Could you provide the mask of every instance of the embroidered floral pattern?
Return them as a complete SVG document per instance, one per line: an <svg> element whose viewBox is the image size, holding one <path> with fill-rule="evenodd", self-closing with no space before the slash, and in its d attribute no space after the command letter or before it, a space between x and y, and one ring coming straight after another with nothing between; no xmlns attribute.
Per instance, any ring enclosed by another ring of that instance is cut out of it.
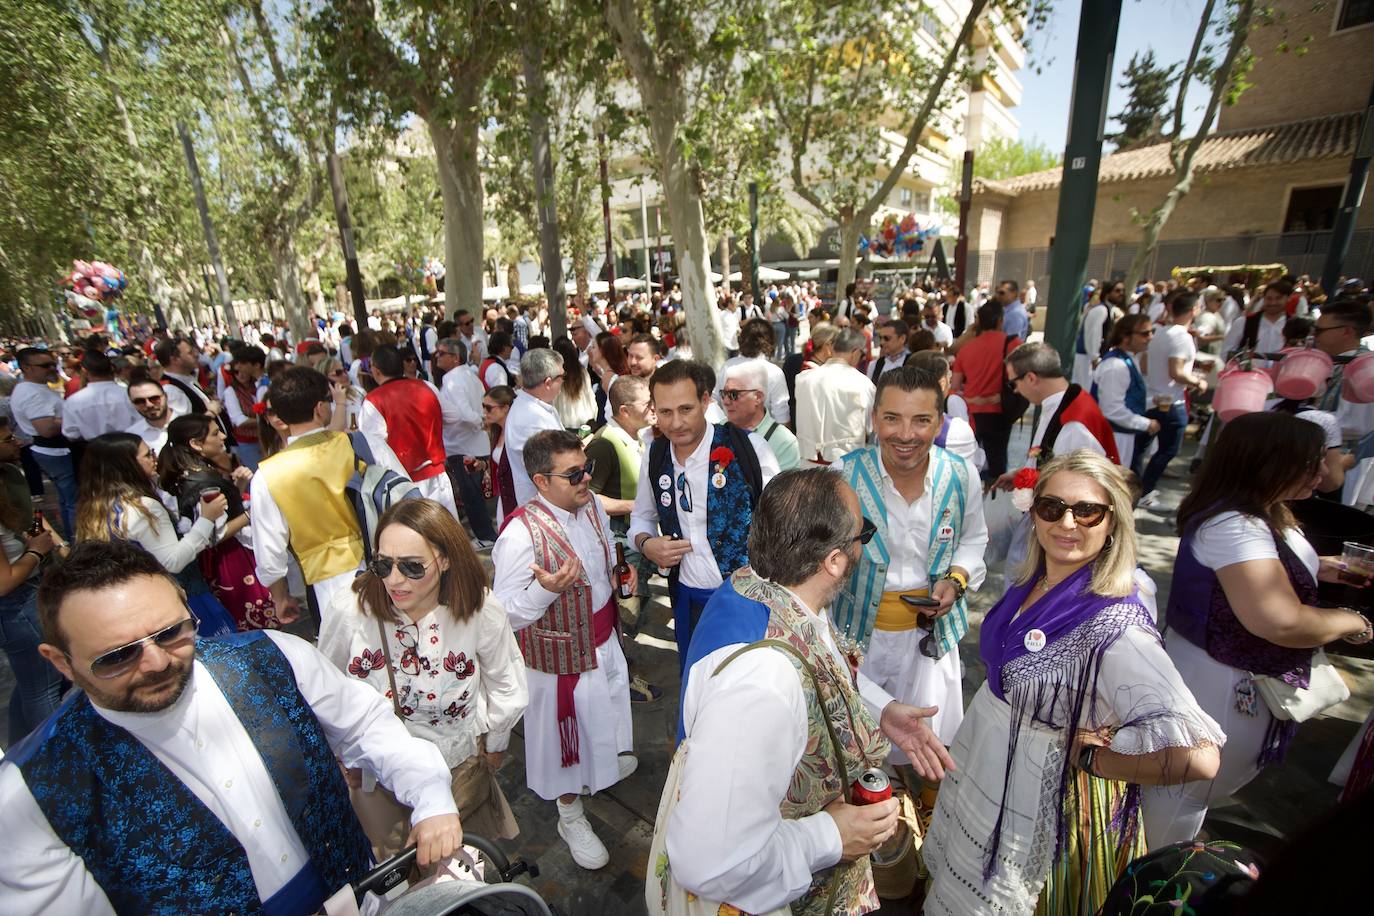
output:
<svg viewBox="0 0 1374 916"><path fill-rule="evenodd" d="M443 667L447 671L455 674L458 679L470 678L476 669L475 661L467 659L465 653L460 652L456 654L450 651L444 660Z"/></svg>
<svg viewBox="0 0 1374 916"><path fill-rule="evenodd" d="M417 624L392 625L386 632L392 639L390 648L398 692L397 704L404 719L437 728L468 718L472 711L471 692L472 679L478 672L477 659L463 651L443 650L439 624L422 622ZM385 682L385 655L380 647L364 646L348 667L350 673L366 679L373 671L380 672ZM371 629L372 643L376 645L377 630ZM388 688L385 692L389 699L391 692Z"/></svg>
<svg viewBox="0 0 1374 916"><path fill-rule="evenodd" d="M360 655L353 658L348 667L349 673L360 678L367 678L373 671L381 669L384 664L383 652L379 649L374 651L364 650Z"/></svg>

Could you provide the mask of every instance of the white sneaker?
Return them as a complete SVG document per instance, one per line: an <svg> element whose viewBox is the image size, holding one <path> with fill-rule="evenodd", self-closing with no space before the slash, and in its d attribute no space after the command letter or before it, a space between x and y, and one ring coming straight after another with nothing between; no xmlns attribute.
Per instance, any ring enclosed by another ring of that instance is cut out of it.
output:
<svg viewBox="0 0 1374 916"><path fill-rule="evenodd" d="M559 818L557 829L559 834L568 845L573 860L581 867L588 870L596 870L605 866L609 860L608 852L595 833L582 808L581 800L577 799L567 807L558 802Z"/></svg>
<svg viewBox="0 0 1374 916"><path fill-rule="evenodd" d="M476 551L481 552L489 551L494 547L495 541L478 538L474 538L472 541L473 546Z"/></svg>
<svg viewBox="0 0 1374 916"><path fill-rule="evenodd" d="M1137 505L1140 508L1152 509L1157 508L1162 504L1157 492L1152 492L1141 497Z"/></svg>
<svg viewBox="0 0 1374 916"><path fill-rule="evenodd" d="M618 756L619 777L619 781L623 781L636 772L638 765L638 759L636 756L627 754Z"/></svg>

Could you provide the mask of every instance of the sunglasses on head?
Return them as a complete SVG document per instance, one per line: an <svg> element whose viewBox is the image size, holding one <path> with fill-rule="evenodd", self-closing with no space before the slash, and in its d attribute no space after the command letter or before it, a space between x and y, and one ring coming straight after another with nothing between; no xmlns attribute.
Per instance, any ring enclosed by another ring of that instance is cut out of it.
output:
<svg viewBox="0 0 1374 916"><path fill-rule="evenodd" d="M197 622L194 617L187 617L163 629L133 642L99 655L91 662L89 669L92 675L101 679L108 679L120 676L136 667L147 643L152 642L162 649L171 649L195 637Z"/></svg>
<svg viewBox="0 0 1374 916"><path fill-rule="evenodd" d="M1058 523L1066 512L1071 512L1076 523L1084 527L1094 527L1100 524L1112 510L1109 505L1090 502L1081 502L1070 505L1057 497L1041 496L1034 500L1032 508L1037 517L1048 523Z"/></svg>
<svg viewBox="0 0 1374 916"><path fill-rule="evenodd" d="M588 460L585 466L563 473L551 473L546 476L566 479L570 485L575 486L579 485L585 477L590 477L594 470L594 461Z"/></svg>
<svg viewBox="0 0 1374 916"><path fill-rule="evenodd" d="M429 567L433 565L434 561L427 564L423 563L416 559L399 559L378 555L371 560L368 564L369 571L379 578L385 579L390 575L394 565L405 578L416 580L423 578Z"/></svg>

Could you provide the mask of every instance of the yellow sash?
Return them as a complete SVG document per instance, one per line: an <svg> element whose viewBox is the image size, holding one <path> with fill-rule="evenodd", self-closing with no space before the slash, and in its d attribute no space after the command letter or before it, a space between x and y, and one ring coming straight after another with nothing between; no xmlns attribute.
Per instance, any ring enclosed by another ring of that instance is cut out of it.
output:
<svg viewBox="0 0 1374 916"><path fill-rule="evenodd" d="M903 595L929 597L929 588L903 591L884 592L880 599L874 626L878 630L893 632L908 631L917 628L919 609L908 604L901 600Z"/></svg>

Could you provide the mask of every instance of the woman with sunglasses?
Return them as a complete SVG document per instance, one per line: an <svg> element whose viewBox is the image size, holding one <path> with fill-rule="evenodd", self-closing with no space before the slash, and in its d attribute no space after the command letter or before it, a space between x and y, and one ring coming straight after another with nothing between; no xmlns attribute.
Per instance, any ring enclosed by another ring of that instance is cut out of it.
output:
<svg viewBox="0 0 1374 916"><path fill-rule="evenodd" d="M959 769L944 777L924 850L932 878L924 912L962 916L973 913L1095 914L1121 871L1146 848L1135 816L1141 787L1212 778L1225 737L1215 722L1200 708L1164 650L1159 633L1135 591L1136 547L1130 493L1122 470L1099 454L1079 449L1046 463L1033 492L1033 537L1018 578L986 616L980 635L980 649L989 677L972 702L950 751Z"/></svg>
<svg viewBox="0 0 1374 916"><path fill-rule="evenodd" d="M513 729L529 703L525 668L503 605L492 596L484 569L460 523L441 504L419 498L396 503L380 518L374 556L349 590L341 591L323 617L318 648L340 669L392 699L393 709L412 735L434 742L451 770L453 792L464 828L487 838L513 838L518 831L511 809L495 778ZM410 827L410 811L368 773L350 773L351 796L379 861L401 850Z"/></svg>
<svg viewBox="0 0 1374 916"><path fill-rule="evenodd" d="M228 502L223 491L209 501L200 501L193 507L197 517L183 516L191 524L182 536L172 509L163 502L153 482L157 471L156 459L140 436L129 433L106 433L86 444L86 455L92 458L90 465L83 463L76 514L77 540L129 540L155 556L186 592L188 604L200 622L200 636L215 636L236 631L235 621L210 589L196 561L200 553L216 541L216 524L228 511Z"/></svg>
<svg viewBox="0 0 1374 916"><path fill-rule="evenodd" d="M1317 607L1317 581L1337 582L1345 568L1340 557L1320 557L1299 530L1286 502L1309 498L1323 475L1325 437L1319 425L1283 412L1265 411L1243 415L1227 423L1208 452L1192 490L1178 508L1180 538L1166 614L1169 656L1192 688L1203 708L1220 722L1228 737L1215 780L1169 791L1158 790L1145 793L1145 824L1151 847L1194 839L1203 822L1211 800L1234 794L1255 778L1266 765L1282 760L1298 723L1274 717L1254 681L1257 676L1277 678L1298 689L1309 686L1315 650L1337 640L1364 645L1372 636L1369 619L1350 609Z"/></svg>
<svg viewBox="0 0 1374 916"><path fill-rule="evenodd" d="M314 368L326 377L331 384L334 409L329 429L345 431L357 428L357 418L366 395L362 389L354 385L347 370L339 359L331 356L320 360Z"/></svg>
<svg viewBox="0 0 1374 916"><path fill-rule="evenodd" d="M218 533L218 541L201 554L200 568L212 590L234 617L239 630L279 628L284 621L279 618L270 591L256 578L256 562L252 549L239 539L249 527L250 518L243 499L253 475L246 467L233 467L233 456L227 451L223 434L206 414L191 414L174 419L169 425L167 442L158 456L159 484L176 498L181 517L193 517L198 504L213 494L219 493L228 501L227 522Z"/></svg>

